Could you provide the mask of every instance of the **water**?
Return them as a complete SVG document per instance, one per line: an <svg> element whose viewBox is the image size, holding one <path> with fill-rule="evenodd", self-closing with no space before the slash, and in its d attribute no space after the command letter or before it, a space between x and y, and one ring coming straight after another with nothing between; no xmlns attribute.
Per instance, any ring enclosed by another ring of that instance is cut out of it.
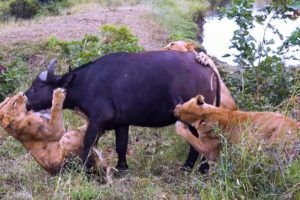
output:
<svg viewBox="0 0 300 200"><path fill-rule="evenodd" d="M217 16L212 15L206 18L206 22L204 25L204 38L203 45L207 50L208 54L212 55L225 62L232 65L237 65L233 61L233 56L228 57L224 58L223 55L228 54L235 54L238 52L234 49L230 49L231 44L230 40L233 36L233 32L238 29L238 27L235 22L226 18L221 19ZM272 24L283 34L284 40L297 28L295 27L300 27L300 16L297 20L285 19L287 20L277 19L272 21ZM258 42L262 42L265 27L264 25L260 25L256 23L254 28L249 32ZM275 42L270 48L274 49L282 45L283 41L273 34L269 28L266 34L266 39L270 39L273 38ZM285 60L285 64L288 65L300 66L300 60L293 60ZM294 55L298 57L296 58L300 58L300 46L290 50L297 52L290 53L285 56ZM260 2L254 6L254 12L262 6L266 2Z"/></svg>

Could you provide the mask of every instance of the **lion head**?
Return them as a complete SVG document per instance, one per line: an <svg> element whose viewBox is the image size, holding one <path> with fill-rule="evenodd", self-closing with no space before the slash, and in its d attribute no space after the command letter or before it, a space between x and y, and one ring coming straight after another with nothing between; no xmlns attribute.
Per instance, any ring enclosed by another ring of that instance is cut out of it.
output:
<svg viewBox="0 0 300 200"><path fill-rule="evenodd" d="M5 128L11 123L12 119L17 117L21 114L27 111L26 106L26 102L27 100L25 96L20 92L14 96L6 99L3 103L0 104L0 119L1 125Z"/></svg>
<svg viewBox="0 0 300 200"><path fill-rule="evenodd" d="M195 44L191 43L188 43L184 41L173 41L175 42L171 42L162 49L167 50L171 50L187 52L195 52L195 46L196 48Z"/></svg>

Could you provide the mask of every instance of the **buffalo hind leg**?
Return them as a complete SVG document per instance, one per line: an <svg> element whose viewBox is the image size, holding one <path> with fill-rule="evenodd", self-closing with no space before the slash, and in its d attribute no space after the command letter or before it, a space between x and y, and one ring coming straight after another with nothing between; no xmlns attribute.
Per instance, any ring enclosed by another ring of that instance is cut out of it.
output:
<svg viewBox="0 0 300 200"><path fill-rule="evenodd" d="M128 168L127 162L126 159L126 155L128 144L128 132L129 128L127 125L126 127L122 127L115 129L116 141L116 149L118 156L118 162L116 168L117 169L122 171L123 170L127 170Z"/></svg>

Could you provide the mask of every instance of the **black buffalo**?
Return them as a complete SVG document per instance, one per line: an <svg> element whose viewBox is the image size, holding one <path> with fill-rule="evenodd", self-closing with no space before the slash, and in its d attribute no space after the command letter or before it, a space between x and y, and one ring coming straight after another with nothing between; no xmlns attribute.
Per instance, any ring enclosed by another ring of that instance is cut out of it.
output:
<svg viewBox="0 0 300 200"><path fill-rule="evenodd" d="M28 109L39 110L50 108L53 90L58 87L62 87L67 89L67 96L64 104L64 108L73 109L78 109L87 115L89 119L89 124L84 143L85 147L82 157L83 161L86 160L89 151L92 145L96 142L105 130L114 129L116 136L116 150L119 158L117 166L118 169L127 169L126 154L128 142L128 131L129 125L133 125L147 127L160 127L172 124L177 120L173 115L173 110L178 103L182 103L199 94L204 95L207 102L212 104L217 94L217 101L219 104L219 85L216 81L212 82L211 78L215 73L208 67L202 66L197 62L193 53L170 51L152 51L154 52L130 53L118 53L107 55L67 73L61 76L54 75L53 62L48 70L39 74L25 94L28 98ZM192 147L184 167L192 168L197 158L198 154Z"/></svg>

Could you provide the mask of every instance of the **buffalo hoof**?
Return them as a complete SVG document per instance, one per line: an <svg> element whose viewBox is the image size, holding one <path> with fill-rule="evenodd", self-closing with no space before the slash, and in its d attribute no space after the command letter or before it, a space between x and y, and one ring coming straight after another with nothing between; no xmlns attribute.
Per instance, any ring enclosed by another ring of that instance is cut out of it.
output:
<svg viewBox="0 0 300 200"><path fill-rule="evenodd" d="M182 166L180 169L181 171L186 172L191 172L192 170L192 168L188 166Z"/></svg>
<svg viewBox="0 0 300 200"><path fill-rule="evenodd" d="M203 162L200 164L200 168L199 166L198 172L200 172L202 174L207 174L209 171L209 164L207 162Z"/></svg>
<svg viewBox="0 0 300 200"><path fill-rule="evenodd" d="M127 163L118 163L116 167L117 170L120 171L124 171L128 170L128 166Z"/></svg>

